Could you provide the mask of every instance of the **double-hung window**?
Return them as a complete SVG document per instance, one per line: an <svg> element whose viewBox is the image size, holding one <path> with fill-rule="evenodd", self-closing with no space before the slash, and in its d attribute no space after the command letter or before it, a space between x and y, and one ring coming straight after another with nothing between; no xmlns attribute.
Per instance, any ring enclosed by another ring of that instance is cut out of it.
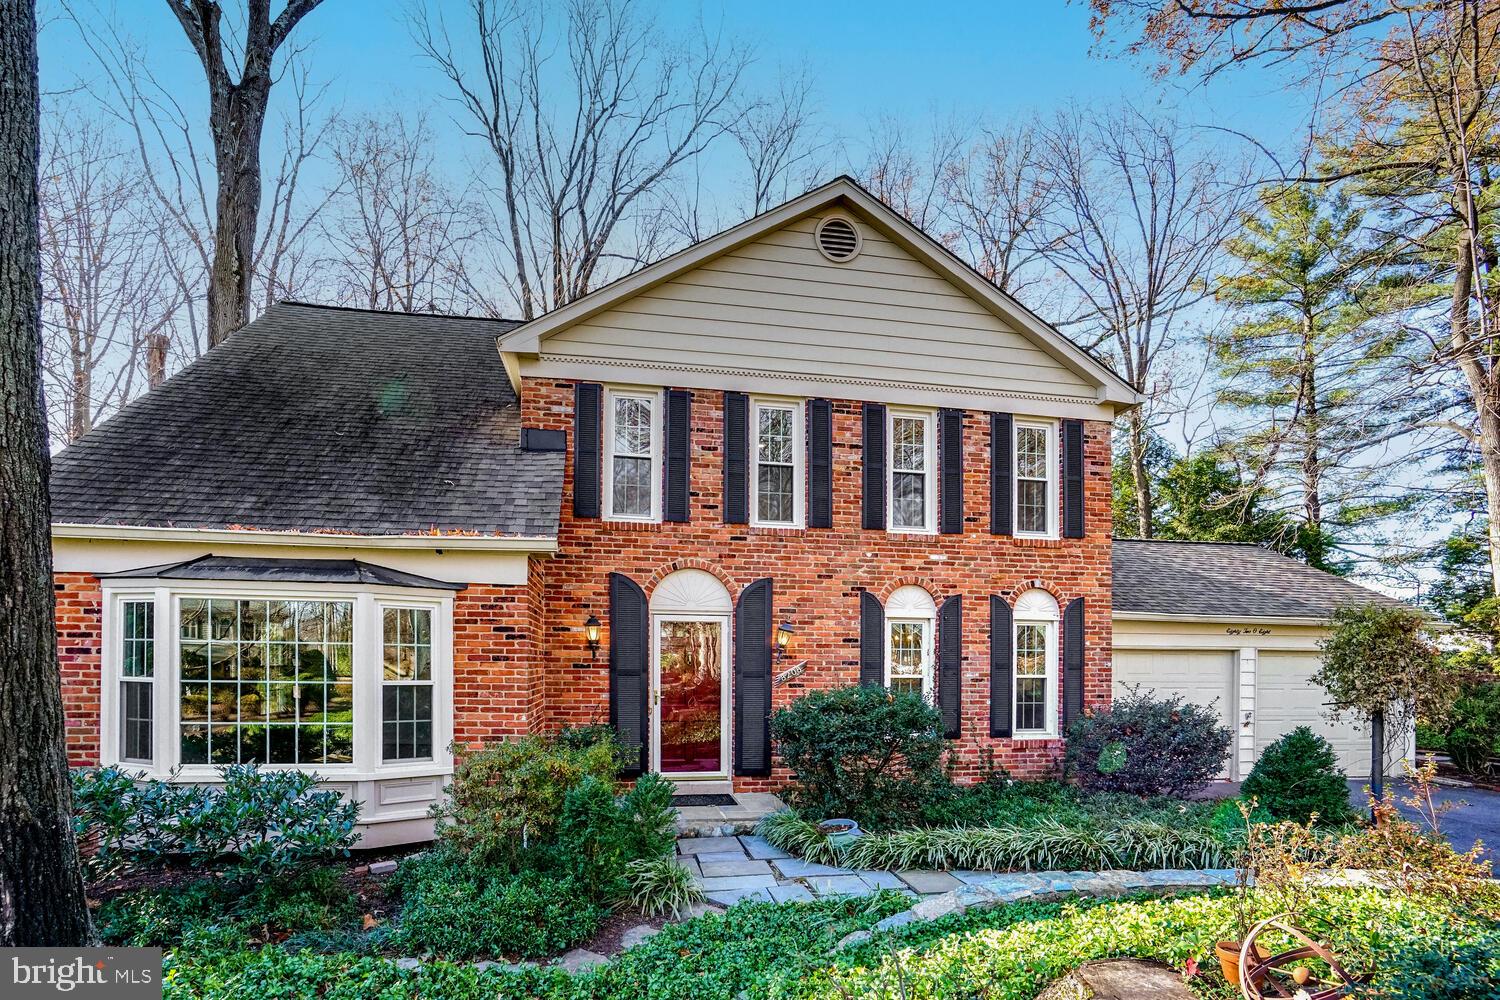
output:
<svg viewBox="0 0 1500 1000"><path fill-rule="evenodd" d="M652 521L659 519L661 475L660 468L660 394L647 390L610 390L607 395L605 436L607 485L606 494L606 515L612 519Z"/></svg>
<svg viewBox="0 0 1500 1000"><path fill-rule="evenodd" d="M931 700L935 694L933 659L936 607L932 597L921 587L908 585L898 588L886 603L886 687L892 691L907 691L917 693Z"/></svg>
<svg viewBox="0 0 1500 1000"><path fill-rule="evenodd" d="M119 604L121 644L120 675L121 760L132 762L149 762L154 758L153 745L154 662L155 658L154 626L155 602L148 600L124 600Z"/></svg>
<svg viewBox="0 0 1500 1000"><path fill-rule="evenodd" d="M1016 420L1014 427L1015 483L1015 532L1019 535L1050 537L1056 534L1057 481L1058 463L1056 455L1056 424Z"/></svg>
<svg viewBox="0 0 1500 1000"><path fill-rule="evenodd" d="M931 412L894 410L890 411L888 432L889 446L888 462L890 470L888 523L891 530L905 532L930 532L935 530L936 505L934 416Z"/></svg>
<svg viewBox="0 0 1500 1000"><path fill-rule="evenodd" d="M752 523L759 526L792 527L800 526L803 518L804 471L803 406L792 402L756 400L753 406L752 426L755 434L752 490L753 502Z"/></svg>
<svg viewBox="0 0 1500 1000"><path fill-rule="evenodd" d="M390 761L431 759L433 739L432 616L431 608L387 607L382 612L383 681L382 686L382 760Z"/></svg>
<svg viewBox="0 0 1500 1000"><path fill-rule="evenodd" d="M1058 611L1055 599L1044 591L1032 590L1022 595L1016 605L1014 621L1014 733L1019 737L1051 737L1057 732L1057 711Z"/></svg>

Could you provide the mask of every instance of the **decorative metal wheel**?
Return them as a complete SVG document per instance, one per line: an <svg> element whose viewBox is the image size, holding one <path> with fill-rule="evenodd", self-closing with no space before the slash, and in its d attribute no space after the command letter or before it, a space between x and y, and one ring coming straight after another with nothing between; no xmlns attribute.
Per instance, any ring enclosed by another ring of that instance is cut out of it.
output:
<svg viewBox="0 0 1500 1000"><path fill-rule="evenodd" d="M1326 943L1317 942L1304 931L1282 920L1283 915L1264 920L1255 925L1242 943L1240 955L1240 985L1244 1000L1333 1000L1351 995L1353 989L1363 978L1348 973ZM1261 936L1268 931L1284 933L1300 943L1297 947L1274 954L1257 944ZM1308 960L1317 960L1326 970L1317 972Z"/></svg>

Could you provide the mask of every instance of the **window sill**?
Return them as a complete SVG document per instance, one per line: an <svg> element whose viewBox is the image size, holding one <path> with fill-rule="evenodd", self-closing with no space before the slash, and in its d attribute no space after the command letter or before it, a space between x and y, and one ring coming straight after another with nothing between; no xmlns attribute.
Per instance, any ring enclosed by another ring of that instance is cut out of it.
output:
<svg viewBox="0 0 1500 1000"><path fill-rule="evenodd" d="M1011 740L1018 742L1037 742L1060 741L1061 737L1056 733L1028 731L1012 733Z"/></svg>
<svg viewBox="0 0 1500 1000"><path fill-rule="evenodd" d="M779 534L800 533L807 530L804 524L796 523L752 523L747 526L755 532L775 533Z"/></svg>
<svg viewBox="0 0 1500 1000"><path fill-rule="evenodd" d="M261 772L304 771L316 773L320 779L320 784L346 784L360 782L451 776L453 769L451 763L425 761L395 766L381 766L371 770L357 770L354 765L327 765L320 767L304 767L293 765L261 765ZM136 765L120 762L117 766L128 771L136 769L145 770L148 778L188 783L213 784L222 780L217 765L182 765L175 774L145 765Z"/></svg>

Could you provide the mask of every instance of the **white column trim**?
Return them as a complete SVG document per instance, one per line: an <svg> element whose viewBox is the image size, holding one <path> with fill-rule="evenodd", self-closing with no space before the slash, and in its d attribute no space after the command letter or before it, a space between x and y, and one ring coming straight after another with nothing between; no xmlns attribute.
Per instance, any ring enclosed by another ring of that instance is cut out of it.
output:
<svg viewBox="0 0 1500 1000"><path fill-rule="evenodd" d="M1255 763L1255 744L1258 649L1254 647L1242 647L1237 650L1236 663L1238 700L1235 730L1235 749L1236 765L1231 771L1231 779L1242 780L1249 774Z"/></svg>

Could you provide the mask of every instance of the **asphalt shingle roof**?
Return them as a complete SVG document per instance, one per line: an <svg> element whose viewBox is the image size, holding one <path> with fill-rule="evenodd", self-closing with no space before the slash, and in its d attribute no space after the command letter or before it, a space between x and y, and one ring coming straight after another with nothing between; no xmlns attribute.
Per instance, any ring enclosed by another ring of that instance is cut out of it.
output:
<svg viewBox="0 0 1500 1000"><path fill-rule="evenodd" d="M557 530L564 456L560 453L520 450L520 411L494 342L518 322L400 314L280 303L158 388L134 401L53 459L51 485L54 523L68 523L394 534L441 531L554 538Z"/></svg>
<svg viewBox="0 0 1500 1000"><path fill-rule="evenodd" d="M1374 603L1405 606L1395 599L1253 544L1116 539L1113 543L1113 612L1215 616L1230 618L1261 617L1327 618L1339 605Z"/></svg>

